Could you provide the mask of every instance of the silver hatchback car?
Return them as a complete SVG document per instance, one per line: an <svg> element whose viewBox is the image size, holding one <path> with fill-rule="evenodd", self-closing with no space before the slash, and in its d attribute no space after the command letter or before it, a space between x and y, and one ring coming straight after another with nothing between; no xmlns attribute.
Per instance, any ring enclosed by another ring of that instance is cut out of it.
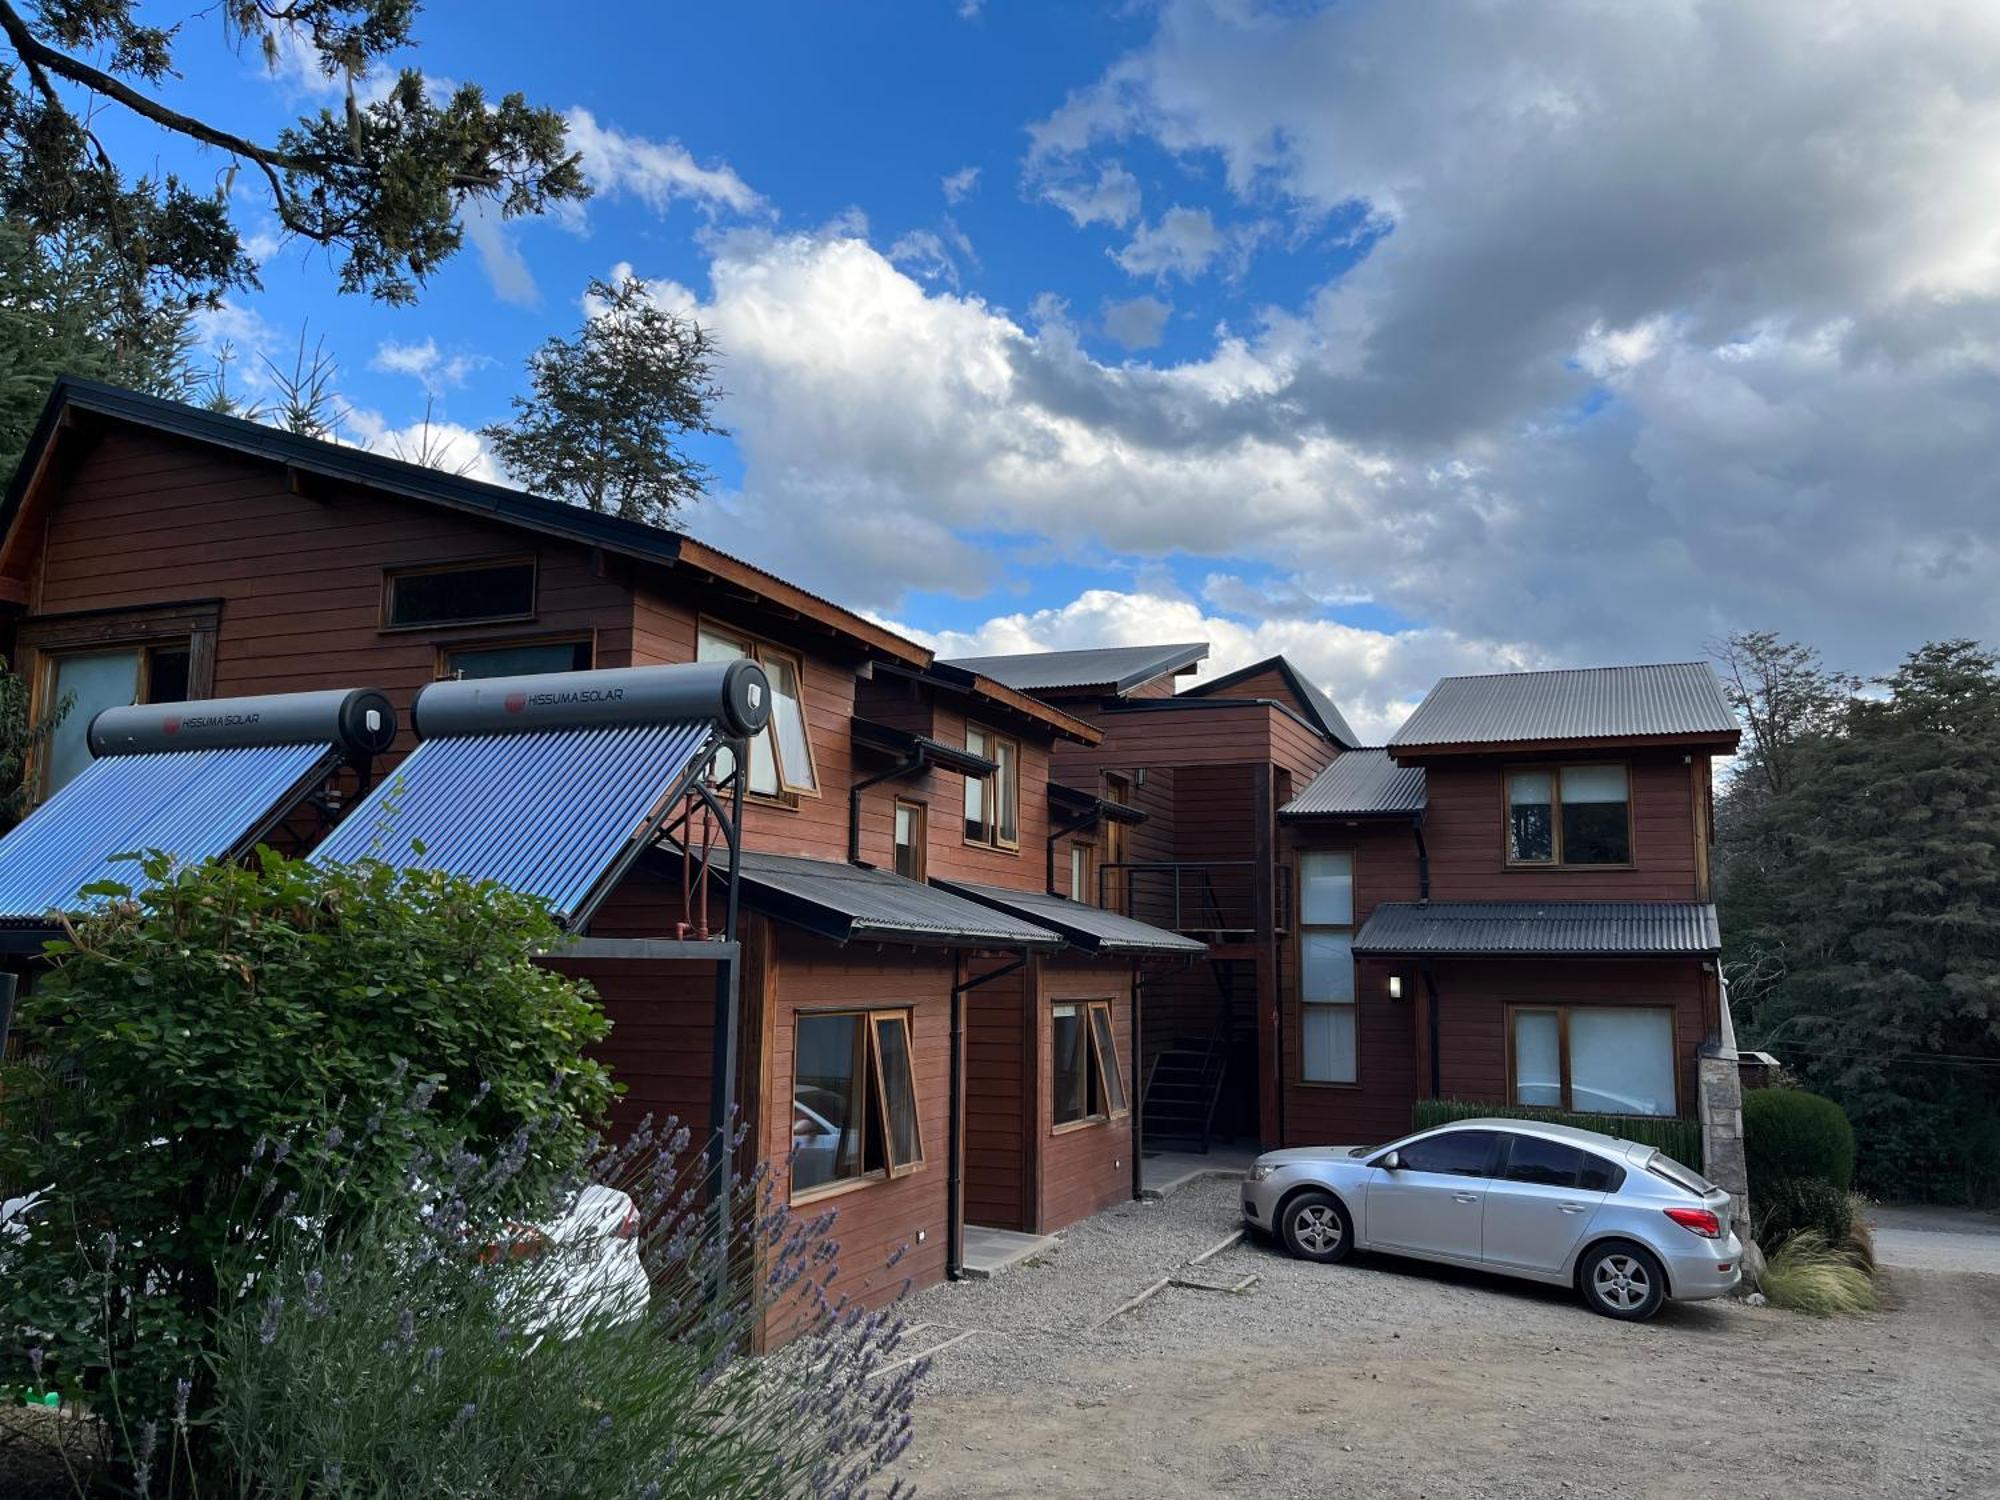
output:
<svg viewBox="0 0 2000 1500"><path fill-rule="evenodd" d="M1648 1319L1668 1298L1690 1300L1724 1296L1740 1283L1742 1246L1730 1226L1728 1194L1651 1146L1562 1125L1496 1118L1459 1121L1377 1147L1298 1148L1259 1156L1242 1181L1242 1209L1248 1225L1275 1236L1295 1256L1328 1263L1343 1261L1356 1249L1411 1256L1576 1288L1587 1306L1615 1319Z"/></svg>

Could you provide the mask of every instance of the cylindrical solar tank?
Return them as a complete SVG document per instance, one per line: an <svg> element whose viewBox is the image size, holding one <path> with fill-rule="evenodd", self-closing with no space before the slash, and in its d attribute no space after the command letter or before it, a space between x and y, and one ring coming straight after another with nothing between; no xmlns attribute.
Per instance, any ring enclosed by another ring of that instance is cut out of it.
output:
<svg viewBox="0 0 2000 1500"><path fill-rule="evenodd" d="M769 721L772 689L761 667L746 659L730 661L606 669L438 682L421 689L413 707L413 725L421 738L609 725L683 721L715 721L730 738L754 735Z"/></svg>
<svg viewBox="0 0 2000 1500"><path fill-rule="evenodd" d="M138 705L101 710L87 727L87 744L94 757L187 750L275 745L322 744L337 747L359 759L386 752L395 737L398 719L386 695L374 689L335 689L322 691Z"/></svg>

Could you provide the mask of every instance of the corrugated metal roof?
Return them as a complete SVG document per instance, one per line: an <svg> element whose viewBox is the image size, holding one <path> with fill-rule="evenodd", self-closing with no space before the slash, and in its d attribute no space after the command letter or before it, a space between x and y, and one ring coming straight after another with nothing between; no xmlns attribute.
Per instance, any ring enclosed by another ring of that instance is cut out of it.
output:
<svg viewBox="0 0 2000 1500"><path fill-rule="evenodd" d="M1031 692L1060 689L1101 688L1113 693L1123 693L1206 658L1209 648L1208 643L1184 643L1025 653L953 659L942 663L992 679L1018 691Z"/></svg>
<svg viewBox="0 0 2000 1500"><path fill-rule="evenodd" d="M1389 743L1390 748L1493 743L1529 743L1669 735L1735 735L1739 728L1714 671L1705 661L1666 664L1449 677L1438 682Z"/></svg>
<svg viewBox="0 0 2000 1500"><path fill-rule="evenodd" d="M740 866L742 901L751 908L838 941L888 941L923 945L1028 948L1050 952L1063 946L1063 938L1056 932L937 887L914 882L889 871L803 857L745 851Z"/></svg>
<svg viewBox="0 0 2000 1500"><path fill-rule="evenodd" d="M1369 748L1342 752L1309 783L1303 792L1280 809L1280 817L1348 816L1353 817L1412 814L1422 811L1426 802L1426 778L1422 766L1402 766L1391 760L1385 748Z"/></svg>
<svg viewBox="0 0 2000 1500"><path fill-rule="evenodd" d="M484 880L546 900L561 920L571 921L620 855L628 849L710 739L710 723L676 722L424 739L407 759L349 814L311 856L316 863L373 859L401 868L439 871Z"/></svg>
<svg viewBox="0 0 2000 1500"><path fill-rule="evenodd" d="M187 864L229 855L323 779L336 757L330 744L228 748L101 757L91 764L0 841L0 923L40 926L51 912L83 909L78 893L86 885L111 879L139 891L148 885L135 862L112 856L158 849Z"/></svg>
<svg viewBox="0 0 2000 1500"><path fill-rule="evenodd" d="M1182 692L1181 697L1228 697L1226 690L1267 671L1277 671L1288 685L1306 717L1324 734L1342 746L1351 749L1359 746L1359 740L1332 699L1282 655L1277 655L1195 685Z"/></svg>
<svg viewBox="0 0 2000 1500"><path fill-rule="evenodd" d="M1611 902L1434 902L1377 905L1353 941L1355 954L1495 956L1708 956L1720 950L1719 923L1715 907L1705 903Z"/></svg>
<svg viewBox="0 0 2000 1500"><path fill-rule="evenodd" d="M1029 891L958 881L935 880L932 884L997 909L1054 929L1072 944L1094 954L1141 956L1202 956L1208 951L1205 943L1113 912L1038 891Z"/></svg>

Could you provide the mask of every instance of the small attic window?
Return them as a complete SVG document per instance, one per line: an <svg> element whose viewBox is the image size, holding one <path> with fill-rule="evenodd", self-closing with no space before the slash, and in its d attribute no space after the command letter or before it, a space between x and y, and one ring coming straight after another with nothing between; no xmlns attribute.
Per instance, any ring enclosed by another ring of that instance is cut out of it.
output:
<svg viewBox="0 0 2000 1500"><path fill-rule="evenodd" d="M532 557L394 570L387 573L384 597L384 628L399 629L532 619L535 611L536 565Z"/></svg>

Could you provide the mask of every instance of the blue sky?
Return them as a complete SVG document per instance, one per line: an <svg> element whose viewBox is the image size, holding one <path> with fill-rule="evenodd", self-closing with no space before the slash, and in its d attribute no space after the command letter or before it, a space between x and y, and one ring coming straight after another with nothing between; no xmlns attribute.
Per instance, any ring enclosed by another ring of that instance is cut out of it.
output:
<svg viewBox="0 0 2000 1500"><path fill-rule="evenodd" d="M1205 637L1220 671L1283 649L1378 734L1442 671L1692 657L1725 630L1766 625L1815 640L1840 664L1871 672L1930 635L1995 633L2000 269L1989 205L2000 178L2000 21L1942 0L1838 17L1805 0L1610 8L1569 0L1464 8L1439 0L1166 0L1120 4L592 6L580 26L526 1L423 11L413 64L566 111L598 198L565 219L485 227L409 309L338 296L325 260L276 243L253 182L238 180L239 218L265 253L263 284L210 321L246 388L307 329L337 360L349 439L394 450L431 402L460 459L494 472L472 431L502 415L534 345L577 324L585 281L628 265L719 336L730 439L695 444L716 475L689 528L954 651ZM192 16L173 96L256 136L333 97L295 55L276 74L222 47L213 15ZM157 157L204 180L227 165L112 117L104 122L131 161Z"/></svg>

